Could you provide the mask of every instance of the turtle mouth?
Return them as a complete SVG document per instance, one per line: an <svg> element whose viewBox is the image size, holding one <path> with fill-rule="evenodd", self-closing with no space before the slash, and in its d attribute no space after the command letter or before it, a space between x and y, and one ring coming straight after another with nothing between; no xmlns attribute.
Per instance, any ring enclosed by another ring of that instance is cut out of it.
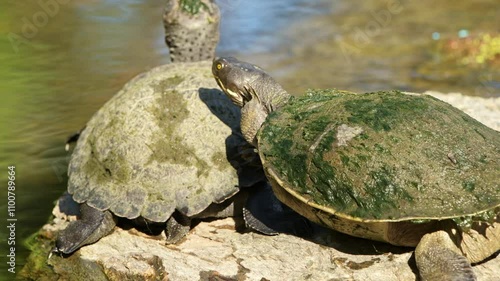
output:
<svg viewBox="0 0 500 281"><path fill-rule="evenodd" d="M234 104L240 107L243 107L245 103L245 102L242 95L238 93L233 91L226 87L218 77L215 77L215 79L217 82L217 83L219 86L223 91L230 99Z"/></svg>
<svg viewBox="0 0 500 281"><path fill-rule="evenodd" d="M230 90L227 90L226 95L228 95L232 102L237 105L237 106L242 107L245 105L245 102L242 96Z"/></svg>

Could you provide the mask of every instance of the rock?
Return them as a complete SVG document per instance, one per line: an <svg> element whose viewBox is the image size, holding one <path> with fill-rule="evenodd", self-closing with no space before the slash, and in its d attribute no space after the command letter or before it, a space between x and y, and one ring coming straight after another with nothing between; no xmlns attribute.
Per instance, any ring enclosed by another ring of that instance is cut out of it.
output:
<svg viewBox="0 0 500 281"><path fill-rule="evenodd" d="M165 245L163 233L157 236L148 236L134 229L123 229L117 226L113 232L96 243L82 248L70 257L51 256L47 261L54 271L46 280L307 280L416 280L414 262L411 248L403 248L377 242L352 237L331 231L321 231L314 239L308 240L289 235L267 236L251 232L242 233L236 230L240 228L242 223L241 219L228 218L198 224L183 241L176 245ZM473 267L480 280L495 280L500 266L500 258L498 256ZM46 233L52 229L61 229L65 221L55 220L42 228L37 238L39 244L53 244L54 233ZM49 247L45 247L45 253L32 254L22 274L28 274L34 279L43 281L43 276L37 274L42 271L34 272L30 263L40 262L47 257ZM59 213L57 205L54 212Z"/></svg>

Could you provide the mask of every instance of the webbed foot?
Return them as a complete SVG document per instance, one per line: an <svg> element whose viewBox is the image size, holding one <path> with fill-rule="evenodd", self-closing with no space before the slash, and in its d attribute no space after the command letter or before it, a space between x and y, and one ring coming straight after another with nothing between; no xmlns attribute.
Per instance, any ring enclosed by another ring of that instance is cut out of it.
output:
<svg viewBox="0 0 500 281"><path fill-rule="evenodd" d="M78 220L70 223L65 229L60 232L56 241L56 245L52 252L58 254L70 254L77 250L82 246L94 243L109 233L114 227L116 223L112 214L108 211L100 211L85 204L80 205L81 218Z"/></svg>
<svg viewBox="0 0 500 281"><path fill-rule="evenodd" d="M243 214L246 226L258 232L268 235L276 235L280 233L284 233L296 235L302 237L308 237L312 235L313 229L310 221L300 215L279 201L273 193L269 183L265 182L259 186L251 187L257 189L251 193L243 210Z"/></svg>
<svg viewBox="0 0 500 281"><path fill-rule="evenodd" d="M427 234L423 236L415 251L415 256L420 275L423 281L446 280L455 281L472 281L477 280L476 277L468 260L464 257L447 232L443 231L439 231Z"/></svg>
<svg viewBox="0 0 500 281"><path fill-rule="evenodd" d="M178 242L187 235L191 228L191 219L177 211L176 210L168 220L167 219L165 232L166 234L166 244L174 244Z"/></svg>

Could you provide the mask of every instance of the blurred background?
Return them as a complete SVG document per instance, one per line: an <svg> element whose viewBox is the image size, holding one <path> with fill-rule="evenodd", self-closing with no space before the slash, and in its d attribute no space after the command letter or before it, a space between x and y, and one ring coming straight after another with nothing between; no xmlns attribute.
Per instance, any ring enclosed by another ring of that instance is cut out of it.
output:
<svg viewBox="0 0 500 281"><path fill-rule="evenodd" d="M0 277L6 273L7 233L5 229L7 212L7 166L16 165L16 254L17 270L21 269L29 252L22 243L48 220L56 198L66 189L66 172L70 154L63 149L66 137L82 127L96 111L132 77L151 68L169 62L162 21L164 1L124 0L62 0L26 1L4 0L0 2L0 139L0 230ZM394 89L421 92L427 90L462 93L470 96L500 97L500 4L497 0L443 1L399 1L297 0L217 0L222 13L221 36L217 54L230 55L259 65L268 71L291 93L298 94L309 88L329 87L355 91ZM57 3L57 9L45 11L40 3Z"/></svg>

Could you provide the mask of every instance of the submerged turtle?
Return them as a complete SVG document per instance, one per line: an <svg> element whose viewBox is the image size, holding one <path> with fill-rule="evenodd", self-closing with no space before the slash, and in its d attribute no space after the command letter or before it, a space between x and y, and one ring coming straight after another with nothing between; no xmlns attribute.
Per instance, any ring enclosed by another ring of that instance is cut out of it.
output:
<svg viewBox="0 0 500 281"><path fill-rule="evenodd" d="M112 98L91 118L79 138L70 160L68 190L76 202L81 203L81 219L71 223L58 237L55 252L68 254L107 235L115 225L115 216L130 219L138 219L149 224L166 223L167 242L174 243L180 239L190 230L190 218L229 216L238 211L234 206L236 195L242 187L250 186L264 178L261 168L242 158L240 150L248 145L239 132L240 112L219 90L199 88L203 85L216 85L207 72L210 67L210 62L192 64L172 64L159 67L134 79Z"/></svg>
<svg viewBox="0 0 500 281"><path fill-rule="evenodd" d="M426 95L410 94L394 91L359 94L334 90L309 91L304 97L292 98L276 81L257 66L231 58L215 58L212 71L220 87L233 102L242 109L241 129L245 139L257 147L266 174L278 199L305 217L319 224L347 234L401 246L416 246L415 256L420 275L425 280L476 280L470 264L484 260L500 249L500 133L485 126L448 104Z"/></svg>

